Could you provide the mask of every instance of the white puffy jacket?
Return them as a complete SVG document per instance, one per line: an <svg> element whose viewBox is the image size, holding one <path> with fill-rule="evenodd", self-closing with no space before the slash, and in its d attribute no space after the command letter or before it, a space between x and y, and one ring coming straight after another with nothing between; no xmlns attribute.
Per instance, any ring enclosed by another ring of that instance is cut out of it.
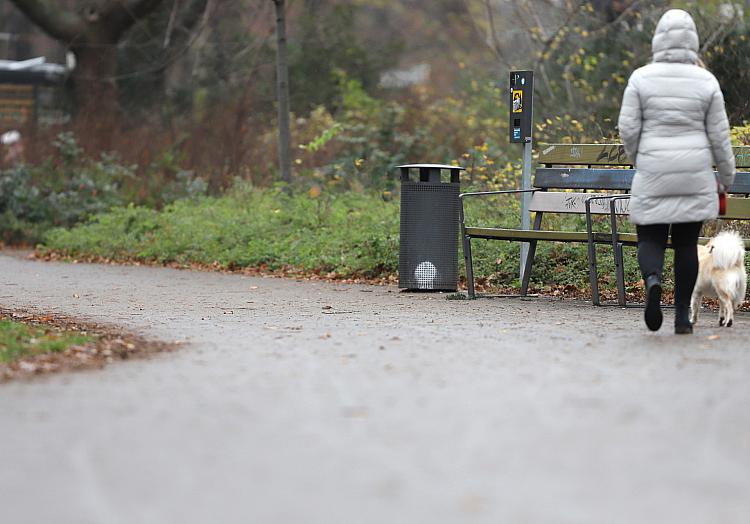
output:
<svg viewBox="0 0 750 524"><path fill-rule="evenodd" d="M618 124L626 152L635 163L636 171L631 190L630 219L637 225L692 222L716 218L718 211L717 182L712 165L716 165L720 184L730 186L735 177L735 161L729 135L729 126L722 93L717 80L711 73L697 65L699 41L695 23L687 12L674 9L666 12L659 21L652 42L653 62L636 70L630 78L625 91Z"/></svg>

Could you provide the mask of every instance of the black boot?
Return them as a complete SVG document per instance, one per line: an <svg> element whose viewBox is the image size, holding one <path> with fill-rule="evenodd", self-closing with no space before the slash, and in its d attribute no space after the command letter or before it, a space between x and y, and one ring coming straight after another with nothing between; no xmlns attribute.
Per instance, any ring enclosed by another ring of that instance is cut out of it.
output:
<svg viewBox="0 0 750 524"><path fill-rule="evenodd" d="M693 334L693 327L689 319L689 306L684 304L675 304L675 334Z"/></svg>
<svg viewBox="0 0 750 524"><path fill-rule="evenodd" d="M645 278L646 290L646 306L644 316L647 327L652 331L656 331L660 329L663 319L662 312L660 306L662 288L659 276L655 274L651 274Z"/></svg>

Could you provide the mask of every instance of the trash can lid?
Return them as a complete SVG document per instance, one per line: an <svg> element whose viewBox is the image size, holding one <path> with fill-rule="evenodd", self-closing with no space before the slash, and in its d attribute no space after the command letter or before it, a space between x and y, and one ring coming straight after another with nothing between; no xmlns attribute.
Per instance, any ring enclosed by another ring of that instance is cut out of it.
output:
<svg viewBox="0 0 750 524"><path fill-rule="evenodd" d="M437 164L409 164L405 165L395 166L398 168L429 168L442 169L461 170L465 170L465 167L449 165Z"/></svg>

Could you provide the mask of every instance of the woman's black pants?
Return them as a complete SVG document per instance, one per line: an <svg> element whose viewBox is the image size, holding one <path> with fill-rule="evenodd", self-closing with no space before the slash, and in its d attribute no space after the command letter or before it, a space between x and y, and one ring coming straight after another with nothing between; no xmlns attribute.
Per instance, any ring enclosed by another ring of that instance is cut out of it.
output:
<svg viewBox="0 0 750 524"><path fill-rule="evenodd" d="M671 234L672 243L675 253L674 259L675 281L675 304L689 305L693 289L695 285L698 273L697 240L702 226L702 222L671 224ZM637 225L638 245L638 261L643 278L656 273L661 280L662 275L666 245L670 229L670 224L654 224L650 225Z"/></svg>

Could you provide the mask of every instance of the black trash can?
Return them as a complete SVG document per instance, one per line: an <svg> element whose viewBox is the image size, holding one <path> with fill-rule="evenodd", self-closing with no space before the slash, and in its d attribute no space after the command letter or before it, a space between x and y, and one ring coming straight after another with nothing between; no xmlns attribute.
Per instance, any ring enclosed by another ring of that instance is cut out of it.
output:
<svg viewBox="0 0 750 524"><path fill-rule="evenodd" d="M411 290L456 291L457 286L459 225L459 174L463 167L435 164L411 164L400 166L401 176L400 239L399 268L399 288ZM419 172L418 180L410 179L411 171ZM446 181L442 179L444 173L450 175Z"/></svg>

